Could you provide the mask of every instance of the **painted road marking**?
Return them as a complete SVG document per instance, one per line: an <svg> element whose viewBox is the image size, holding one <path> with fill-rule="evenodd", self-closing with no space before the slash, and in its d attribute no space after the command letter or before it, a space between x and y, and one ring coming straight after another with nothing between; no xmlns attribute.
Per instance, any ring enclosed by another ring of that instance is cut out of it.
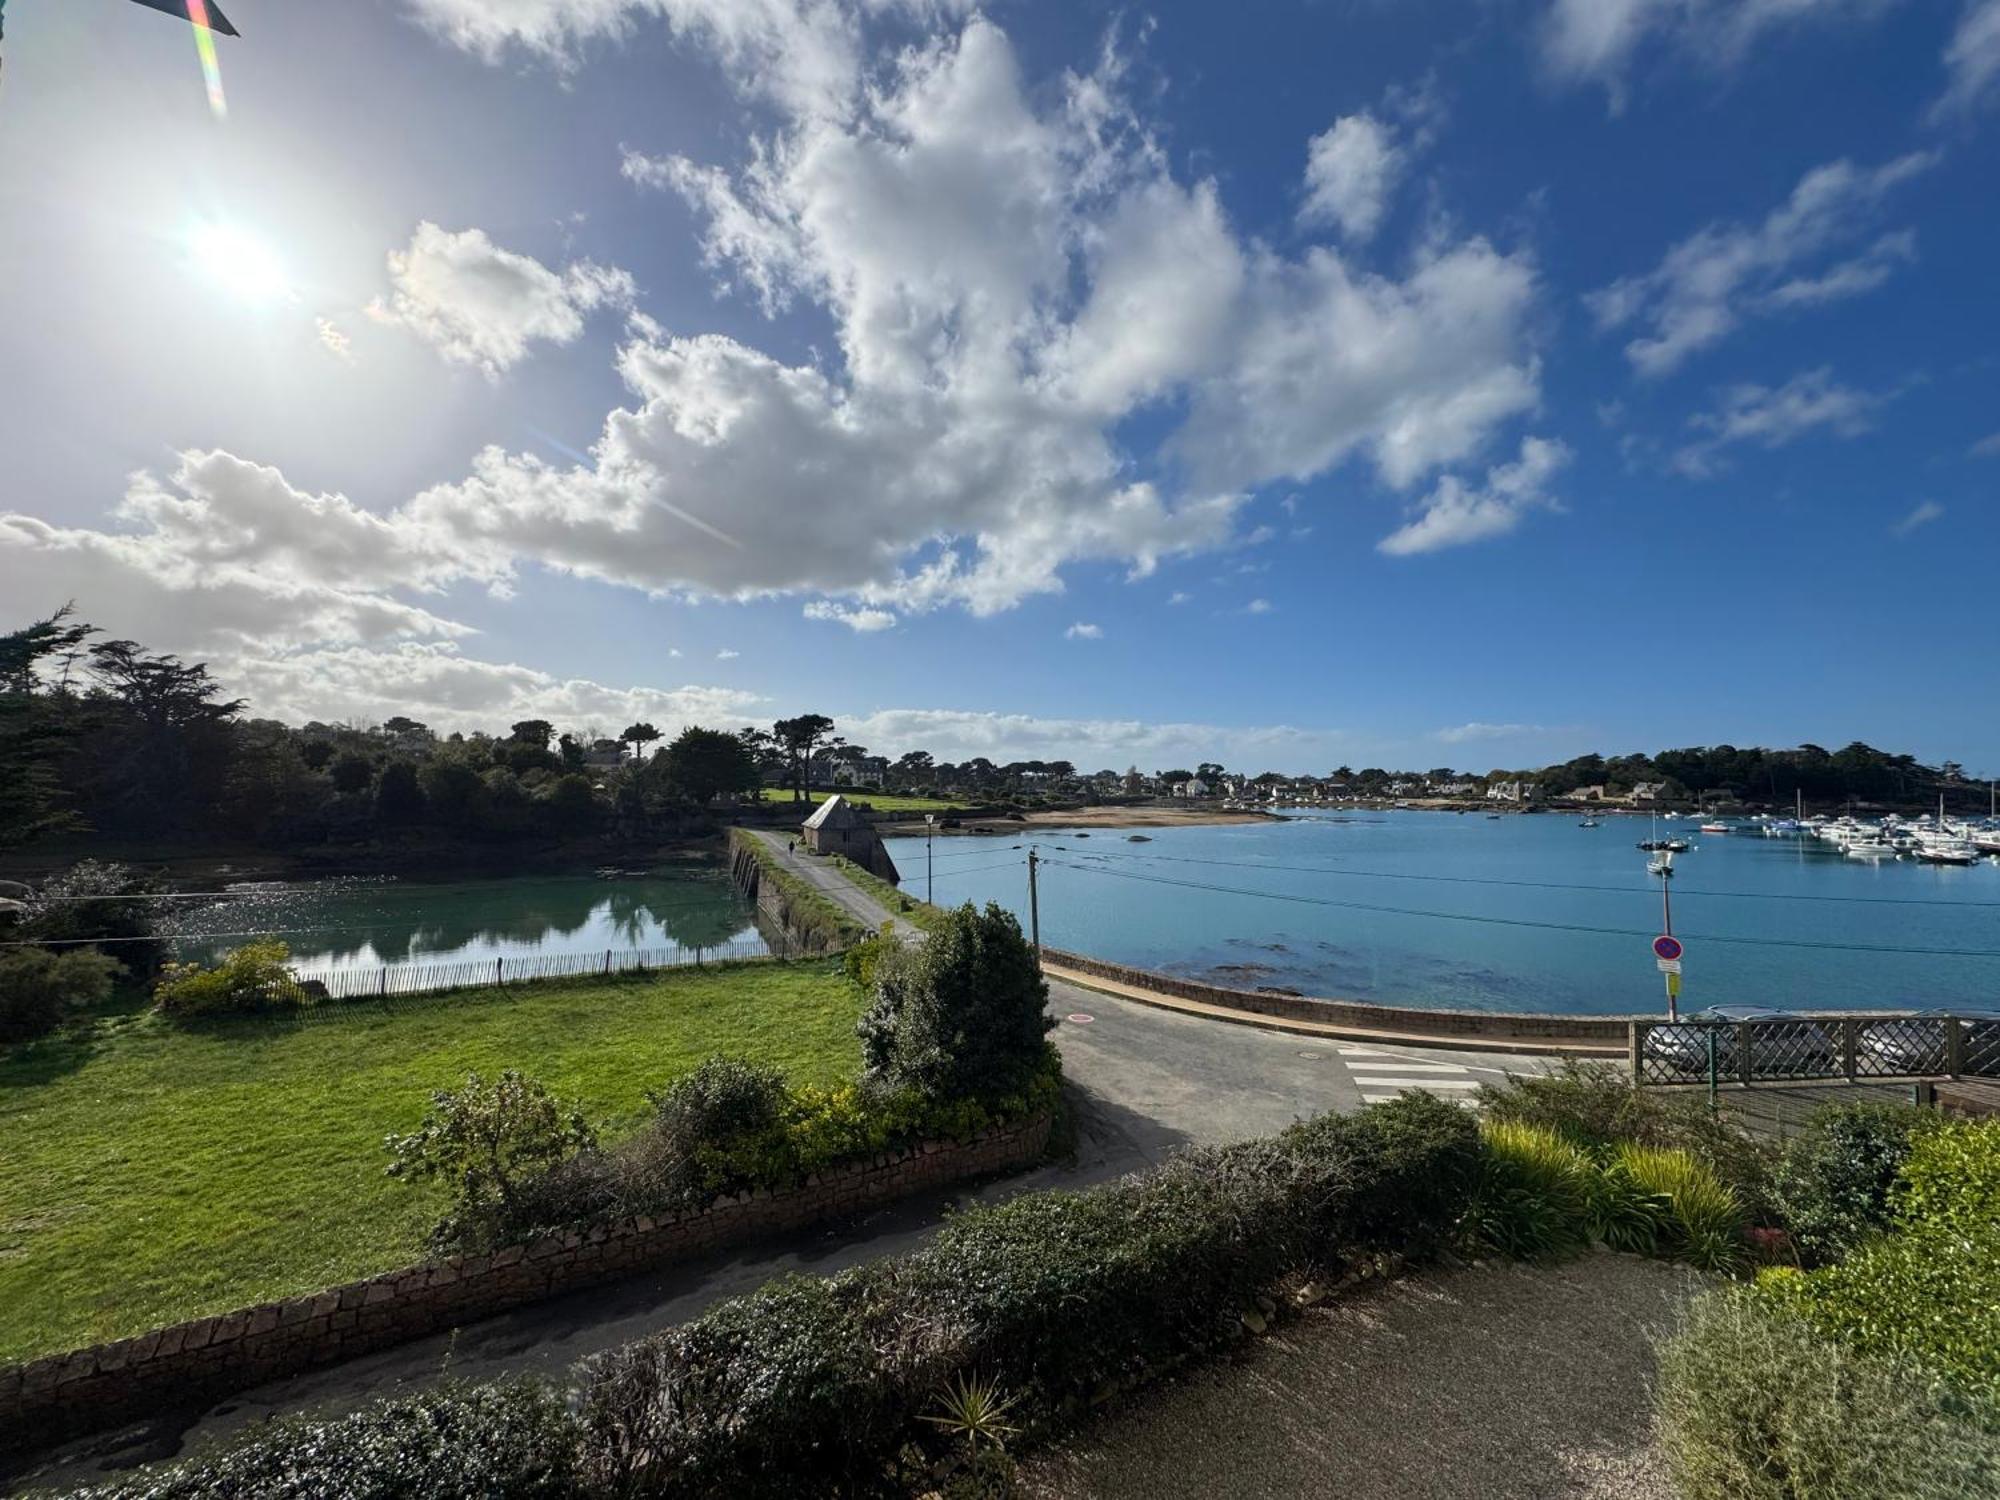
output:
<svg viewBox="0 0 2000 1500"><path fill-rule="evenodd" d="M1078 1012L1068 1014L1065 1019L1072 1024L1085 1025L1094 1023L1094 1017L1090 1014Z"/></svg>
<svg viewBox="0 0 2000 1500"><path fill-rule="evenodd" d="M1437 1073L1463 1075L1467 1070L1456 1065L1448 1064L1389 1061L1355 1060L1348 1063L1350 1071L1413 1073Z"/></svg>
<svg viewBox="0 0 2000 1500"><path fill-rule="evenodd" d="M1392 1087L1423 1089L1473 1090L1481 1087L1480 1080L1466 1078L1439 1078L1428 1076L1408 1077L1372 1075L1366 1078L1356 1078L1356 1085L1365 1089L1372 1086L1377 1088Z"/></svg>

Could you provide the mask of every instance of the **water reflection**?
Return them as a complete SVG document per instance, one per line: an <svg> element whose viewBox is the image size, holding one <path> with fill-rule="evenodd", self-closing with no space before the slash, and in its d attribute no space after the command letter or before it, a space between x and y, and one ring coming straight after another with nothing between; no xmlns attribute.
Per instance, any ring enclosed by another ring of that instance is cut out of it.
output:
<svg viewBox="0 0 2000 1500"><path fill-rule="evenodd" d="M506 956L631 950L708 949L758 940L753 909L718 871L611 879L579 877L527 877L445 884L348 878L257 891L181 914L176 926L180 955L205 960L258 934L287 942L300 968L325 969L420 961L431 963Z"/></svg>

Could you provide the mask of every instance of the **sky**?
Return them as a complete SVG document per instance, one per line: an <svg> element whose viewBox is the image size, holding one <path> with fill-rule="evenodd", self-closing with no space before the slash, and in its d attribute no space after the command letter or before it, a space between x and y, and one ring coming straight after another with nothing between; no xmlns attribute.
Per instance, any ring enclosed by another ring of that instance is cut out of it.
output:
<svg viewBox="0 0 2000 1500"><path fill-rule="evenodd" d="M2000 293L2000 0L1334 0L1145 6L1024 0L230 0L211 90L189 25L125 0L11 0L0 103L0 630L63 605L114 634L201 659L260 716L497 729L526 716L612 733L634 719L731 727L816 710L877 753L1323 772L1338 764L1484 769L1690 744L1870 743L2000 773Z"/></svg>

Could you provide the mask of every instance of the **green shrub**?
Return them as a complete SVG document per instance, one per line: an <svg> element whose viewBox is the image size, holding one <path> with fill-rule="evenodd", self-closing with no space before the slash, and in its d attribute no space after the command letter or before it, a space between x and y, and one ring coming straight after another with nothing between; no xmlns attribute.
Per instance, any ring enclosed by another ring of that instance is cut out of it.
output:
<svg viewBox="0 0 2000 1500"><path fill-rule="evenodd" d="M1893 1190L1916 1137L1937 1120L1935 1114L1909 1106L1843 1105L1820 1109L1786 1150L1774 1174L1772 1192L1774 1210L1806 1257L1817 1262L1836 1260L1891 1223Z"/></svg>
<svg viewBox="0 0 2000 1500"><path fill-rule="evenodd" d="M1899 1222L1911 1226L1935 1223L1972 1232L2000 1223L2000 1119L1950 1121L1920 1134L1904 1162L1895 1205Z"/></svg>
<svg viewBox="0 0 2000 1500"><path fill-rule="evenodd" d="M1517 1258L1538 1260L1558 1258L1589 1246L1595 1205L1599 1199L1597 1169L1582 1148L1554 1130L1540 1125L1489 1119L1482 1128L1484 1152L1465 1222L1471 1242Z"/></svg>
<svg viewBox="0 0 2000 1500"><path fill-rule="evenodd" d="M1348 1117L1321 1118L1268 1140L1181 1153L1156 1172L1085 1190L1033 1193L954 1217L927 1248L822 1279L788 1278L586 1366L583 1408L596 1482L639 1494L793 1495L806 1473L834 1492L880 1479L884 1458L917 1430L939 1391L956 1376L976 1374L1016 1396L1021 1425L1046 1424L1080 1408L1105 1385L1136 1380L1240 1331L1239 1316L1289 1272L1337 1267L1357 1257L1425 1248L1451 1233L1480 1152L1474 1124L1457 1106L1414 1096Z"/></svg>
<svg viewBox="0 0 2000 1500"><path fill-rule="evenodd" d="M509 1069L491 1084L473 1072L460 1089L434 1091L431 1110L416 1131L384 1142L395 1159L386 1170L389 1176L407 1180L443 1179L455 1195L452 1210L432 1233L433 1246L449 1250L479 1250L507 1241L524 1218L523 1199L534 1178L559 1162L592 1150L596 1139L580 1112L552 1097L542 1083Z"/></svg>
<svg viewBox="0 0 2000 1500"><path fill-rule="evenodd" d="M91 948L75 948L59 951L27 947L0 956L0 1044L30 1039L48 1033L83 1009L106 1001L123 965L106 954Z"/></svg>
<svg viewBox="0 0 2000 1500"><path fill-rule="evenodd" d="M1668 1095L1634 1088L1623 1071L1607 1063L1566 1059L1547 1075L1512 1075L1504 1083L1483 1085L1477 1096L1487 1120L1538 1126L1561 1135L1601 1162L1622 1143L1685 1151L1714 1172L1735 1193L1749 1216L1758 1217L1769 1211L1769 1177L1776 1149L1707 1107L1705 1100L1687 1095Z"/></svg>
<svg viewBox="0 0 2000 1500"><path fill-rule="evenodd" d="M72 1500L382 1500L457 1500L474 1495L496 1500L557 1500L580 1493L578 1429L556 1392L536 1382L517 1381L487 1385L447 1385L410 1397L379 1401L366 1409L329 1421L288 1420L261 1426L219 1452L121 1482L76 1492Z"/></svg>
<svg viewBox="0 0 2000 1500"><path fill-rule="evenodd" d="M1002 1097L938 1100L909 1087L895 1090L857 1085L789 1088L780 1071L713 1057L661 1093L652 1096L656 1114L640 1130L609 1148L571 1154L521 1183L506 1204L494 1204L487 1225L487 1236L503 1242L643 1214L660 1215L703 1208L721 1197L751 1189L784 1190L826 1169L928 1140L967 1140L998 1124L1056 1111L1061 1100L1060 1056L1045 1042L1043 1065L1024 1090Z"/></svg>
<svg viewBox="0 0 2000 1500"><path fill-rule="evenodd" d="M1012 914L991 902L982 913L968 903L941 916L920 944L883 953L875 968L875 1000L859 1024L867 1077L890 1087L912 1087L933 1098L963 1099L1014 1093L1028 1086L1046 1058L1046 1035L1057 1024L1046 1010L1048 991L1035 954Z"/></svg>
<svg viewBox="0 0 2000 1500"><path fill-rule="evenodd" d="M303 1001L304 992L288 963L290 949L280 941L249 942L227 953L212 968L192 963L167 963L154 989L155 1007L164 1014L179 1019L246 1013Z"/></svg>
<svg viewBox="0 0 2000 1500"><path fill-rule="evenodd" d="M1907 1363L1944 1377L1960 1388L2000 1400L2000 1222L1977 1226L1927 1225L1869 1240L1838 1264L1807 1272L1778 1269L1761 1274L1757 1293L1797 1317L1820 1336L1866 1354Z"/></svg>
<svg viewBox="0 0 2000 1500"><path fill-rule="evenodd" d="M1727 1271L1741 1264L1744 1256L1746 1219L1740 1199L1710 1168L1685 1150L1654 1148L1629 1144L1618 1147L1603 1173L1628 1185L1634 1197L1662 1209L1655 1221L1657 1232L1651 1252L1682 1259L1706 1271Z"/></svg>
<svg viewBox="0 0 2000 1500"><path fill-rule="evenodd" d="M1989 1405L1940 1393L1925 1379L1814 1336L1805 1325L1743 1289L1733 1288L1697 1297L1659 1352L1657 1423L1661 1445L1683 1500L1953 1500L2000 1493L2000 1414Z"/></svg>

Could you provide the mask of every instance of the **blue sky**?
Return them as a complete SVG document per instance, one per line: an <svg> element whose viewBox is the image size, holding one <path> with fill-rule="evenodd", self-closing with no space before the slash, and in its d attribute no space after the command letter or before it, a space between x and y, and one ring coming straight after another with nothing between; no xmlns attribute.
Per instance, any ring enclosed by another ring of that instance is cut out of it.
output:
<svg viewBox="0 0 2000 1500"><path fill-rule="evenodd" d="M1485 768L1671 744L1868 741L2000 772L2000 709L1990 688L1999 479L2000 0L1458 0L1160 7L841 0L234 0L213 110L187 26L118 0L14 0L0 85L0 595L18 620L70 599L104 627L205 658L262 713L475 727L536 713L578 726L752 722L817 708L877 750L1324 770L1337 763Z"/></svg>

